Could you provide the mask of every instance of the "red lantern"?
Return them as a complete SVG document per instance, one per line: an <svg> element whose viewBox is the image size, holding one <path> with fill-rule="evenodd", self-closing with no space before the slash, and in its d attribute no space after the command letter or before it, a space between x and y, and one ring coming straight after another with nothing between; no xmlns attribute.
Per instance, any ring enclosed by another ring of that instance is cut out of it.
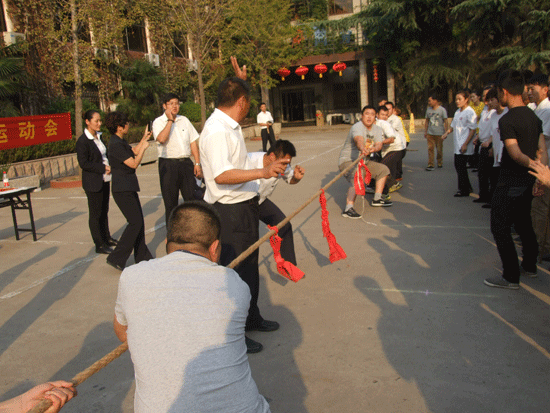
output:
<svg viewBox="0 0 550 413"><path fill-rule="evenodd" d="M337 72L339 72L339 76L342 76L342 70L343 72L346 68L347 67L345 63L339 61L333 65L333 70Z"/></svg>
<svg viewBox="0 0 550 413"><path fill-rule="evenodd" d="M379 78L378 77L377 65L375 63L373 66L373 78L374 82L377 82Z"/></svg>
<svg viewBox="0 0 550 413"><path fill-rule="evenodd" d="M291 71L285 67L283 67L276 72L281 76L283 82L285 79L285 77L289 76L291 73Z"/></svg>
<svg viewBox="0 0 550 413"><path fill-rule="evenodd" d="M302 81L303 80L305 79L305 75L308 73L309 69L305 66L300 66L296 69L295 73L299 76L301 76Z"/></svg>
<svg viewBox="0 0 550 413"><path fill-rule="evenodd" d="M318 64L314 67L314 71L318 74L319 74L319 78L321 78L323 77L323 73L326 73L327 71L328 70L326 65L321 63L322 64Z"/></svg>

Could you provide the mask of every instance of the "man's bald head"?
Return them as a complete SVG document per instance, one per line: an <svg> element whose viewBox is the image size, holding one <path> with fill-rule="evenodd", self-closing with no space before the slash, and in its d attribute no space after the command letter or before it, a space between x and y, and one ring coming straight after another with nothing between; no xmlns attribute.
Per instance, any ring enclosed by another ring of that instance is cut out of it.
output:
<svg viewBox="0 0 550 413"><path fill-rule="evenodd" d="M181 204L174 208L171 214L168 222L167 237L167 252L170 253L178 249L183 249L203 254L208 252L213 243L220 239L220 229L221 227L219 215L213 208L204 202L200 201L189 201Z"/></svg>

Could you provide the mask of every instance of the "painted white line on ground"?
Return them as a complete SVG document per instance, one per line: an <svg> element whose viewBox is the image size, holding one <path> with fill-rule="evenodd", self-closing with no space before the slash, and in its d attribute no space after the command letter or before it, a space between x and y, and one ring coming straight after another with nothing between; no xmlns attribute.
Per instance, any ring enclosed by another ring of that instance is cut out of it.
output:
<svg viewBox="0 0 550 413"><path fill-rule="evenodd" d="M14 239L2 239L1 238L0 243L26 244L32 245L37 244L53 245L70 244L89 245L93 245L93 243L91 242L82 242L74 241L68 242L51 240L47 241L48 240L42 240L32 241L32 237L31 240L20 240L18 241Z"/></svg>
<svg viewBox="0 0 550 413"><path fill-rule="evenodd" d="M363 290L373 291L390 292L400 293L407 294L422 294L428 296L428 295L451 296L479 297L488 298L496 298L497 296L481 294L464 293L442 292L431 291L427 290L424 291L408 290L390 289L380 288L360 288Z"/></svg>
<svg viewBox="0 0 550 413"><path fill-rule="evenodd" d="M99 257L105 257L101 254L94 254L94 255L81 259L83 260L78 261L71 265L63 268L59 271L55 273L37 280L26 286L14 291L1 296L0 297L0 301L2 301L14 297L35 287L45 283L64 274L85 264ZM153 232L165 226L164 222L156 226L145 231L146 234ZM43 241L43 243L56 243L56 241ZM19 241L13 241L16 242L21 242Z"/></svg>
<svg viewBox="0 0 550 413"><path fill-rule="evenodd" d="M95 255L93 256L87 257L69 266L64 268L57 272L53 274L35 281L29 285L7 294L0 296L0 301L11 298L31 289L35 287L60 276L80 266L93 260L99 256Z"/></svg>
<svg viewBox="0 0 550 413"><path fill-rule="evenodd" d="M320 157L337 149L341 148L341 145L339 145L317 155L311 157L305 160L304 160L299 163L300 165L310 161L316 158Z"/></svg>

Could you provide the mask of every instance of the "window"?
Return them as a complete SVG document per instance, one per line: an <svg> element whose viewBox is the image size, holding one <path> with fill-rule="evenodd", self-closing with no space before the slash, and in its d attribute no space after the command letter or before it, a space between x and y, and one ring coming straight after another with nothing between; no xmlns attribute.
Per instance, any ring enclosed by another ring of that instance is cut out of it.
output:
<svg viewBox="0 0 550 413"><path fill-rule="evenodd" d="M353 0L329 0L329 15L336 15L340 14L353 13Z"/></svg>
<svg viewBox="0 0 550 413"><path fill-rule="evenodd" d="M144 21L137 24L126 28L124 32L124 39L127 50L131 51L135 51L147 53L147 48L145 28Z"/></svg>
<svg viewBox="0 0 550 413"><path fill-rule="evenodd" d="M345 110L351 108L355 108L359 107L358 84L355 82L351 83L334 83L333 88L334 109L339 110Z"/></svg>

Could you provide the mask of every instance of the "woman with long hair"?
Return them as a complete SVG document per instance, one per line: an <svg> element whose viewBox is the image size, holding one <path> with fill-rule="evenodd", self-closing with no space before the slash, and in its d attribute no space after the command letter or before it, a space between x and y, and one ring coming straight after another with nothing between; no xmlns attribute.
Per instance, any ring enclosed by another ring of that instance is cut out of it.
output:
<svg viewBox="0 0 550 413"><path fill-rule="evenodd" d="M454 116L450 128L441 136L443 141L449 134L454 132L454 161L458 179L458 190L454 196L459 197L469 196L472 189L468 175L467 166L468 160L474 153L473 139L477 128L477 116L474 110L469 105L469 93L463 89L456 94L455 102L458 108Z"/></svg>
<svg viewBox="0 0 550 413"><path fill-rule="evenodd" d="M89 217L89 227L95 246L96 253L108 254L112 252L111 247L116 245L117 241L112 238L109 229L108 216L110 192L111 170L108 159L106 146L101 139L101 117L99 111L89 110L82 115L86 125L84 132L77 141L76 146L77 159L82 171L82 186L88 199Z"/></svg>
<svg viewBox="0 0 550 413"><path fill-rule="evenodd" d="M149 145L148 140L151 134L147 126L142 138L138 145L132 148L124 139L129 130L128 116L121 112L111 112L106 117L105 124L111 135L109 146L109 160L112 170L112 193L115 201L128 223L115 249L107 258L107 263L120 270L124 269L126 262L133 250L136 263L153 258L145 243L144 222L143 214L139 198L137 193L140 189L136 174L136 169L140 165L145 151Z"/></svg>

